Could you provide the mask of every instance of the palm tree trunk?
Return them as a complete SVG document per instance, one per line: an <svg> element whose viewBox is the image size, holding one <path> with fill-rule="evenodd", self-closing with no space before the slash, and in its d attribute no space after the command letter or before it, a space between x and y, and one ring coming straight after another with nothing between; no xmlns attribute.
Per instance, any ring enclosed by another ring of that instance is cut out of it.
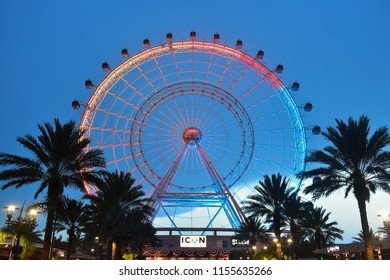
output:
<svg viewBox="0 0 390 280"><path fill-rule="evenodd" d="M51 243L52 233L55 215L55 212L49 210L47 214L47 217L45 231L43 245L42 257L41 255L42 260L48 260L50 255Z"/></svg>
<svg viewBox="0 0 390 280"><path fill-rule="evenodd" d="M279 240L276 242L276 251L277 259L279 260L283 259L282 250L282 244L280 238L280 236L276 238Z"/></svg>
<svg viewBox="0 0 390 280"><path fill-rule="evenodd" d="M293 259L296 260L297 258L297 245L299 242L299 227L295 224L291 224L290 227L292 242L291 246L293 254Z"/></svg>
<svg viewBox="0 0 390 280"><path fill-rule="evenodd" d="M123 255L122 251L122 247L120 243L116 243L115 259L117 260L121 260Z"/></svg>
<svg viewBox="0 0 390 280"><path fill-rule="evenodd" d="M322 241L323 239L321 232L320 232L318 228L315 232L314 237L315 244L316 248L316 250L321 249L322 245L324 245Z"/></svg>
<svg viewBox="0 0 390 280"><path fill-rule="evenodd" d="M71 255L72 251L73 239L74 235L74 231L75 230L71 229L69 231L68 243L67 254L67 260L70 260Z"/></svg>
<svg viewBox="0 0 390 280"><path fill-rule="evenodd" d="M276 252L277 258L278 260L283 259L282 252L281 233L281 221L279 212L278 211L275 215L274 213L274 232L276 239Z"/></svg>
<svg viewBox="0 0 390 280"><path fill-rule="evenodd" d="M106 259L108 260L112 260L113 250L113 245L112 238L107 238L107 246Z"/></svg>
<svg viewBox="0 0 390 280"><path fill-rule="evenodd" d="M112 243L112 252L111 259L114 260L116 259L117 253L117 244L114 240Z"/></svg>
<svg viewBox="0 0 390 280"><path fill-rule="evenodd" d="M47 260L50 258L51 252L51 247L53 227L57 208L59 199L59 195L60 188L57 186L53 184L49 184L48 188L47 199L47 217L44 237L43 246L42 256L42 260Z"/></svg>
<svg viewBox="0 0 390 280"><path fill-rule="evenodd" d="M283 259L282 252L281 234L280 228L276 229L275 227L274 234L275 232L276 242L276 252L277 258L278 260Z"/></svg>
<svg viewBox="0 0 390 280"><path fill-rule="evenodd" d="M363 235L365 243L366 253L368 261L369 260L374 260L374 256L372 242L370 234L369 226L367 217L366 204L364 199L361 199L357 198L357 199L359 210L361 221Z"/></svg>

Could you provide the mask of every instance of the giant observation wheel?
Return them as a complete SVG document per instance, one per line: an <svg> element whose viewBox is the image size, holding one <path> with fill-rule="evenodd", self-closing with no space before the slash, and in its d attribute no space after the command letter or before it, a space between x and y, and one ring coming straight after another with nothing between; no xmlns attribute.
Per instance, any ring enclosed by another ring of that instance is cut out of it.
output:
<svg viewBox="0 0 390 280"><path fill-rule="evenodd" d="M299 89L297 81L286 87L277 76L284 70L281 64L270 70L261 60L264 54L261 50L253 57L241 51L242 41L238 40L234 48L219 43L219 34L214 34L214 42L196 41L196 32L191 32L190 40L174 42L169 32L165 44L151 47L148 39L144 39L145 50L131 56L126 49L122 50L123 63L113 69L106 61L101 66L109 74L99 83L86 80L86 87L93 90L82 115L80 126L91 140L88 149L102 149L107 160L108 168L131 172L137 183L142 184L148 196L152 198L156 214L151 218L157 228L176 228L179 232L184 229L237 228L244 218L240 205L252 192L253 188L264 175L278 172L289 177L291 186L299 189L300 181L293 175L304 170L306 150L305 128L299 110L289 91ZM72 107L78 109L81 103L75 100ZM312 104L306 103L305 110L310 112ZM93 186L87 186L89 193L94 191Z"/></svg>

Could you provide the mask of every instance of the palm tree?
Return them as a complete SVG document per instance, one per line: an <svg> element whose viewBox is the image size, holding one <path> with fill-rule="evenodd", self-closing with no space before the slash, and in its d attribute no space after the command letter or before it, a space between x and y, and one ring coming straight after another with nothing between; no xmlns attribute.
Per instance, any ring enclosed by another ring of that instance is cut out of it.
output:
<svg viewBox="0 0 390 280"><path fill-rule="evenodd" d="M68 237L68 246L66 259L70 259L72 251L72 247L74 243L75 238L80 237L83 230L84 225L89 217L87 216L86 205L83 204L83 202L63 196L62 201L62 205L58 210L57 214L58 226L62 230L66 230Z"/></svg>
<svg viewBox="0 0 390 280"><path fill-rule="evenodd" d="M313 240L315 245L315 249L320 249L324 245L328 244L332 244L336 239L342 239L343 230L342 230L334 226L338 225L337 221L329 222L329 217L331 212L326 213L326 210L321 207L312 207L309 211L308 215L305 216L302 222L302 226L306 232L306 236L309 240Z"/></svg>
<svg viewBox="0 0 390 280"><path fill-rule="evenodd" d="M390 152L383 149L390 144L390 135L387 127L380 127L370 136L369 118L363 115L357 121L349 117L348 124L341 120L336 119L337 127L328 127L326 132L321 133L331 144L322 150L318 150L311 152L307 159L308 162L317 163L325 165L308 171L301 172L298 176L303 179L312 178L318 178L318 180L313 180L313 184L308 186L304 190L305 194L312 194L315 200L324 196L326 197L333 193L345 188L345 198L352 192L356 199L359 210L362 229L365 239L365 246L368 260L374 259L372 243L369 234L369 226L367 217L366 202L369 202L371 193L375 194L378 189L390 193Z"/></svg>
<svg viewBox="0 0 390 280"><path fill-rule="evenodd" d="M240 224L240 228L241 232L238 235L239 238L245 240L249 240L249 245L254 245L258 242L269 243L270 238L268 234L267 233L268 229L267 228L258 217L252 216L250 216L244 220L245 221Z"/></svg>
<svg viewBox="0 0 390 280"><path fill-rule="evenodd" d="M284 211L286 219L286 222L290 229L291 236L292 242L290 245L292 248L294 258L297 258L299 245L303 240L304 232L302 229L302 221L309 212L309 211L313 206L311 202L303 201L303 198L299 196L298 191L293 191L287 198L284 204Z"/></svg>
<svg viewBox="0 0 390 280"><path fill-rule="evenodd" d="M29 259L34 252L36 248L35 243L40 241L40 236L41 236L40 232L35 230L38 225L36 221L31 222L31 221L25 218L21 218L20 225L13 224L2 228L1 231L4 234L10 236L15 236L19 233L20 243L23 248L20 255L20 259Z"/></svg>
<svg viewBox="0 0 390 280"><path fill-rule="evenodd" d="M115 234L114 239L117 245L115 253L115 259L121 259L124 253L131 253L138 256L137 258L141 257L143 252L144 244L149 243L153 247L158 246L159 242L156 236L156 230L150 221L148 220L145 212L141 210L131 209L123 212L122 221L117 229Z"/></svg>
<svg viewBox="0 0 390 280"><path fill-rule="evenodd" d="M43 247L42 259L48 259L50 252L50 247L55 211L58 207L60 202L60 198L66 187L70 186L82 190L84 189L84 182L89 182L96 183L104 171L105 161L101 150L91 150L84 152L90 141L85 135L85 131L77 128L74 121L70 121L62 125L58 119L54 119L54 126L48 122L43 125L38 125L41 134L36 138L31 135L26 135L23 137L18 137L17 140L23 147L33 154L32 158L4 153L0 153L0 166L10 166L10 168L5 170L0 171L0 179L7 182L2 186L2 190L6 189L11 186L19 188L25 185L36 183L40 183L39 187L35 194L35 200L45 189L47 193L47 216Z"/></svg>
<svg viewBox="0 0 390 280"><path fill-rule="evenodd" d="M260 185L254 187L255 193L249 196L244 205L243 210L253 216L265 216L266 220L270 221L271 225L271 228L274 232L276 240L276 250L278 259L282 259L282 252L281 235L283 227L286 225L286 221L283 207L287 199L287 197L293 193L293 189L288 187L289 182L286 177L282 177L282 175L278 173L271 176L265 175L264 180L259 182Z"/></svg>
<svg viewBox="0 0 390 280"><path fill-rule="evenodd" d="M153 211L148 205L149 199L145 198L145 194L142 189L141 185L134 185L135 179L131 177L131 173L125 173L121 171L120 173L116 172L111 172L106 174L102 183L97 185L98 187L98 191L92 195L85 197L90 199L92 204L92 208L94 212L95 221L100 227L100 234L104 240L107 240L108 246L107 258L117 258L119 254L115 251L122 249L117 247L119 244L115 241L119 241L127 224L129 224L128 220L132 211L142 211L144 219L138 219L138 223L144 222L146 216L151 215Z"/></svg>
<svg viewBox="0 0 390 280"><path fill-rule="evenodd" d="M383 223L383 227L379 227L378 230L379 233L383 234L385 239L389 239L390 237L390 221L388 220L384 220Z"/></svg>
<svg viewBox="0 0 390 280"><path fill-rule="evenodd" d="M56 208L54 212L53 227L52 226L51 242L49 250L49 254L48 258L50 259L52 258L53 248L61 243L62 239L61 235L58 239L55 235L65 229L60 228L58 224L58 210L60 209ZM30 205L27 209L28 212L31 209L36 209L42 214L47 217L48 209L48 204L49 206L48 197L46 193L43 200L39 202L36 202ZM60 202L59 205L62 205L62 202Z"/></svg>
<svg viewBox="0 0 390 280"><path fill-rule="evenodd" d="M364 236L362 230L356 235L358 236L351 238L355 241L353 242L364 242ZM374 240L375 238L375 234L372 228L370 228L369 233L371 239Z"/></svg>

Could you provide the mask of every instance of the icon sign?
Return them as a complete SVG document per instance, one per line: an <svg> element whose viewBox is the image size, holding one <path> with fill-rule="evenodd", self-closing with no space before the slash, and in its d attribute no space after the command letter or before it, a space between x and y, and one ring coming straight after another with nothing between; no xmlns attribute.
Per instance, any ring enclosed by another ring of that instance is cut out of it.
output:
<svg viewBox="0 0 390 280"><path fill-rule="evenodd" d="M199 248L199 247L203 248L207 246L207 237L205 236L180 236L180 247L194 247Z"/></svg>

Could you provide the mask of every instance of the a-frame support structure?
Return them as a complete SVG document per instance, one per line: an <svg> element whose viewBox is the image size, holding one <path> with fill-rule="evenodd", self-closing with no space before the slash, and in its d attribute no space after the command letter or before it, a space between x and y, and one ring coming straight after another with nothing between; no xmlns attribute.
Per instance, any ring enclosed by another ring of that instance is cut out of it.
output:
<svg viewBox="0 0 390 280"><path fill-rule="evenodd" d="M205 229L213 228L213 223L219 215L225 215L232 228L239 228L241 223L246 219L240 207L222 178L212 163L201 145L201 133L198 128L191 127L184 130L183 137L184 142L183 146L166 172L157 185L151 197L151 201L150 206L154 208L156 214L162 209L168 217L170 221L172 228L177 228L175 222L175 218L171 216L167 210L168 207L195 207L210 206L219 208L213 215ZM214 191L202 192L201 190L180 192L176 191L171 191L171 186L174 179L187 154L191 150L196 153L205 171L209 176L213 184ZM153 221L155 216L150 219ZM193 227L200 227L195 225Z"/></svg>

